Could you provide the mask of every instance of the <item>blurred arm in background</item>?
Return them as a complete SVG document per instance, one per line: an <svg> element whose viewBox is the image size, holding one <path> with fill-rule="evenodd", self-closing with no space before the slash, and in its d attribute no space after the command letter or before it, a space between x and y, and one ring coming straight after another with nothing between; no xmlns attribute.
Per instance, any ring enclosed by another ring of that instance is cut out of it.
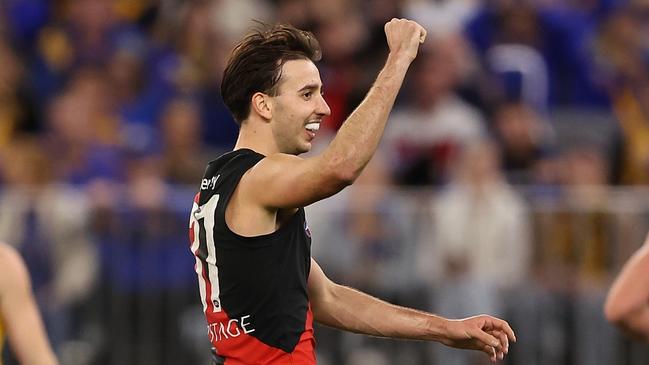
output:
<svg viewBox="0 0 649 365"><path fill-rule="evenodd" d="M618 276L615 280L608 294L604 309L607 320L615 325L633 338L649 342L649 235L644 244L627 262Z"/></svg>
<svg viewBox="0 0 649 365"><path fill-rule="evenodd" d="M22 365L54 365L58 363L49 343L31 288L31 283L27 269L19 254L9 246L0 243L0 301L0 318L6 329L9 342L14 353Z"/></svg>

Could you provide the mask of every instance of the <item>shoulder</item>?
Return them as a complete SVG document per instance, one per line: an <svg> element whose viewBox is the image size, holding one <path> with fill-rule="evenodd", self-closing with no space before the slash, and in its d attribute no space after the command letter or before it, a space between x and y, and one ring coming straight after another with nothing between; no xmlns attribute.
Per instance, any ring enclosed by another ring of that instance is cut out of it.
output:
<svg viewBox="0 0 649 365"><path fill-rule="evenodd" d="M274 211L277 203L280 207L287 200L291 200L302 187L315 185L309 176L316 174L321 167L317 164L304 163L307 159L294 155L278 153L266 156L253 165L242 174L237 186L238 195L248 202ZM292 207L303 206L301 204Z"/></svg>
<svg viewBox="0 0 649 365"><path fill-rule="evenodd" d="M208 163L204 177L208 179L220 175L236 174L239 171L244 171L255 165L261 160L265 159L265 156L250 149L238 149L224 154Z"/></svg>
<svg viewBox="0 0 649 365"><path fill-rule="evenodd" d="M276 153L263 157L247 169L243 174L239 183L239 186L244 186L246 189L251 187L261 189L268 188L268 184L281 175L293 169L296 164L303 160L303 159L298 156L280 153Z"/></svg>
<svg viewBox="0 0 649 365"><path fill-rule="evenodd" d="M280 153L276 153L267 156L262 159L249 170L256 172L260 170L273 170L285 168L288 165L294 164L304 160L303 158L295 155Z"/></svg>
<svg viewBox="0 0 649 365"><path fill-rule="evenodd" d="M263 179L269 176L285 172L304 160L303 158L295 155L280 153L275 153L267 156L263 156L249 168L243 178L250 178Z"/></svg>

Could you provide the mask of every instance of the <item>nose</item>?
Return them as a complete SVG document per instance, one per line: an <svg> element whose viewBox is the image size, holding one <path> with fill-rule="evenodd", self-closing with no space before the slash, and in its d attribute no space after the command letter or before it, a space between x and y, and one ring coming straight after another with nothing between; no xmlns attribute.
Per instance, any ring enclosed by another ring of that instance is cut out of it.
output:
<svg viewBox="0 0 649 365"><path fill-rule="evenodd" d="M316 109L316 113L319 115L324 116L328 116L332 113L331 112L330 108L322 95L319 96L319 101Z"/></svg>

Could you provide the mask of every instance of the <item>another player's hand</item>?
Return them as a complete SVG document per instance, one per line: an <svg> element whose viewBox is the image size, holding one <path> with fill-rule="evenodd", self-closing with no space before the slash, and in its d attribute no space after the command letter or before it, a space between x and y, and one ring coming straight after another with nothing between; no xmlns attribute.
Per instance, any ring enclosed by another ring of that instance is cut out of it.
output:
<svg viewBox="0 0 649 365"><path fill-rule="evenodd" d="M404 56L411 62L416 56L420 44L424 42L426 35L426 31L422 26L415 22L410 20L394 18L385 24L385 31L388 45L391 53L397 55Z"/></svg>
<svg viewBox="0 0 649 365"><path fill-rule="evenodd" d="M441 342L448 346L458 348L476 350L484 352L488 355L491 361L495 363L499 359L503 359L508 352L509 345L509 341L515 342L516 338L512 329L507 322L487 315L481 315L459 320L449 320L447 326L445 339Z"/></svg>

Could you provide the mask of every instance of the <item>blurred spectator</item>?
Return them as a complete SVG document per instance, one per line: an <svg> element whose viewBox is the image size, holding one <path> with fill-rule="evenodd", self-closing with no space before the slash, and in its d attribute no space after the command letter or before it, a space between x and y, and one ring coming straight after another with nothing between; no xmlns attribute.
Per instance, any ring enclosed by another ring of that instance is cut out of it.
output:
<svg viewBox="0 0 649 365"><path fill-rule="evenodd" d="M155 97L152 93L146 70L146 62L147 50L145 41L138 33L122 37L111 54L106 60L106 76L105 81L109 84L110 92L116 108L126 123L141 123L149 126L154 123L160 103L155 100L147 101Z"/></svg>
<svg viewBox="0 0 649 365"><path fill-rule="evenodd" d="M456 34L462 31L465 23L477 10L480 3L478 0L446 0L436 1L414 0L406 0L404 7L404 14L408 19L412 19L416 21L427 29L429 35L434 36L441 36L447 34Z"/></svg>
<svg viewBox="0 0 649 365"><path fill-rule="evenodd" d="M41 29L29 63L30 82L36 98L40 105L45 105L53 97L58 93L65 83L75 64L75 52L72 40L62 27L49 24Z"/></svg>
<svg viewBox="0 0 649 365"><path fill-rule="evenodd" d="M202 141L212 148L224 152L231 149L238 135L238 127L224 104L220 95L220 83L230 47L230 41L222 23L216 20L225 15L217 11L222 9L219 2L203 0L179 3L163 3L160 8L155 33L158 40L148 59L142 60L142 64L154 64L157 70L150 75L149 86L150 95L157 96L157 104L149 103L151 110L159 112L163 107L160 102L166 103L176 97L196 98L200 104L201 114ZM244 23L247 28L255 25L251 18Z"/></svg>
<svg viewBox="0 0 649 365"><path fill-rule="evenodd" d="M508 292L517 288L528 280L532 249L530 222L526 203L505 180L500 171L498 151L495 144L483 141L467 147L458 157L456 174L447 187L434 199L432 207L432 219L429 234L422 236L418 258L421 275L434 290L432 311L443 315L455 317L485 313L504 315L508 306ZM470 355L457 356L439 347L434 347L436 363L449 364L475 364L476 358Z"/></svg>
<svg viewBox="0 0 649 365"><path fill-rule="evenodd" d="M369 87L368 82L373 82L363 79L365 73L360 71L362 66L356 56L362 52L368 38L368 30L355 3L340 1L327 2L309 1L317 18L315 34L323 50L323 59L319 66L322 76L323 88L327 102L331 109L331 115L325 118L323 126L331 131L336 131L352 111L355 94L359 88Z"/></svg>
<svg viewBox="0 0 649 365"><path fill-rule="evenodd" d="M587 146L581 146L566 151L562 154L561 179L564 190L562 194L566 209L557 210L549 209L538 214L539 223L539 262L544 268L545 284L560 290L568 290L577 286L580 280L587 285L601 283L611 268L610 248L603 244L612 233L605 230L611 225L605 224L607 220L612 219L605 211L609 198L607 185L608 169L607 162L598 149Z"/></svg>
<svg viewBox="0 0 649 365"><path fill-rule="evenodd" d="M649 7L638 5L621 8L611 14L603 24L598 41L600 66L609 72L609 89L614 107L614 111L620 124L623 138L622 151L621 183L632 185L645 184L649 183L649 112L646 107L649 96L649 69L647 65L647 55L649 50L643 29L648 26L646 20L642 17L643 11L649 11Z"/></svg>
<svg viewBox="0 0 649 365"><path fill-rule="evenodd" d="M569 7L557 4L539 9L534 6L532 1L517 2L505 0L483 2L482 7L467 24L466 29L467 35L479 55L484 56L496 45L521 45L539 52L547 66L549 92L548 97L550 105L576 104L606 106L608 101L603 91L598 85L592 53L590 47L593 27L587 22L594 20L587 17L588 14L577 7ZM502 74L504 83L510 83L509 87L516 87L516 83L520 84L521 80L511 79L517 74ZM519 67L524 70L528 67L522 62Z"/></svg>
<svg viewBox="0 0 649 365"><path fill-rule="evenodd" d="M551 130L549 124L541 119L539 115L531 108L521 103L505 103L496 108L493 118L493 127L495 136L501 148L502 167L509 182L513 184L558 184L558 178L555 165L552 160Z"/></svg>
<svg viewBox="0 0 649 365"><path fill-rule="evenodd" d="M83 309L87 305L90 292L96 277L96 252L88 231L88 204L83 192L64 185L53 185L52 174L53 168L39 140L27 137L15 139L3 152L2 169L6 186L0 193L0 238L14 244L22 255L29 269L36 298L43 311L43 315L55 352L66 351L65 347L71 339L80 339L86 322Z"/></svg>
<svg viewBox="0 0 649 365"><path fill-rule="evenodd" d="M374 295L382 297L400 305L422 307L424 299L414 294L418 288L415 273L415 241L413 224L416 220L403 196L394 194L392 181L384 157L376 153L354 185L340 195L336 195L331 202L321 201L309 207L309 226L314 238L313 255L322 265L326 266L330 276ZM366 338L349 350L349 364L373 363L379 359L394 364L399 354L386 350L381 341ZM330 333L323 329L324 336L319 339L319 350L326 352L323 356L333 363L344 362L341 358L330 358L325 354L343 356L336 347L341 345L331 341L352 341L349 336L340 332Z"/></svg>
<svg viewBox="0 0 649 365"><path fill-rule="evenodd" d="M352 275L349 281L355 286L384 297L397 298L415 284L413 268L414 256L413 248L414 238L411 234L412 230L408 221L407 208L402 200L396 199L391 192L393 185L385 158L380 155L375 155L356 182L349 194L347 205L350 209L341 215L342 230L347 237L347 241L356 251L356 258Z"/></svg>
<svg viewBox="0 0 649 365"><path fill-rule="evenodd" d="M42 26L47 23L51 10L52 5L48 1L42 0L32 0L28 1L14 0L9 0L0 5L6 13L6 20L0 14L0 23L6 24L7 30L0 25L0 33L4 31L9 35L13 42L25 51L32 47L39 31Z"/></svg>
<svg viewBox="0 0 649 365"><path fill-rule="evenodd" d="M121 150L121 120L114 115L110 96L104 76L94 69L86 69L80 71L71 81L65 93L55 99L50 106L47 121L48 125L47 144L48 149L57 155L55 177L58 181L74 184L85 184L99 178L115 181L123 180L123 154Z"/></svg>
<svg viewBox="0 0 649 365"><path fill-rule="evenodd" d="M34 103L32 96L26 82L25 70L21 64L20 59L11 47L9 43L0 35L0 145L8 143L12 138L14 133L27 131L34 132L39 129L39 122L38 107Z"/></svg>
<svg viewBox="0 0 649 365"><path fill-rule="evenodd" d="M606 159L598 149L594 148L583 147L569 152L564 158L565 162L565 183L572 204L578 205L580 211L585 208L587 212L583 213L592 224L580 224L582 229L586 228L581 234L581 238L575 243L577 248L583 250L580 255L583 261L578 266L583 279L588 280L602 280L612 268L608 258L613 258L605 244L608 233L600 229L604 225L599 222L608 218L603 207L607 206L608 194L607 180L608 174L608 167Z"/></svg>
<svg viewBox="0 0 649 365"><path fill-rule="evenodd" d="M213 21L218 27L218 31L223 34L228 44L232 44L237 39L248 30L251 20L270 21L274 18L275 7L271 6L269 1L261 0L220 0L212 2L207 0L213 4L211 15ZM320 2L324 4L330 2Z"/></svg>
<svg viewBox="0 0 649 365"><path fill-rule="evenodd" d="M483 119L479 112L458 97L453 91L459 82L461 65L467 55L459 38L455 36L430 40L429 49L421 49L418 58L414 61L409 79L409 102L393 113L387 126L383 143L392 159L393 175L398 183L404 185L441 185L448 181L452 160L462 148L484 137L486 132Z"/></svg>
<svg viewBox="0 0 649 365"><path fill-rule="evenodd" d="M606 181L610 184L619 184L621 179L623 145L624 141L620 126L613 112L595 108L577 108L555 108L547 117L551 125L552 138L547 138L549 144L545 159L549 158L557 162L561 159L561 151L573 150L577 148L585 147L589 149L597 149L606 162L609 175ZM560 168L554 168L557 173Z"/></svg>
<svg viewBox="0 0 649 365"><path fill-rule="evenodd" d="M468 147L459 155L456 174L447 187L434 198L433 209L432 236L423 245L424 254L418 255L427 278L432 278L439 282L449 279L464 277L480 278L501 290L512 288L526 280L531 256L530 224L527 214L527 207L522 198L506 181L501 172L497 147L493 142L482 141ZM506 253L506 260L501 256ZM438 263L431 265L431 261Z"/></svg>
<svg viewBox="0 0 649 365"><path fill-rule="evenodd" d="M496 81L499 87L491 87L500 92L492 100L500 100L525 103L540 112L546 111L549 97L548 86L548 72L546 63L538 51L528 45L514 44L504 44L491 47L487 53L486 60L489 69L493 74L492 80Z"/></svg>
<svg viewBox="0 0 649 365"><path fill-rule="evenodd" d="M321 246L313 246L314 256L326 265L332 277L372 292L392 296L416 284L413 280L412 263L414 252L410 248L414 242L407 213L408 209L403 200L391 194L393 183L384 157L377 153L349 191L345 190L335 203L329 204L320 202L309 208L310 218L309 224L315 237L326 233L333 236L323 237Z"/></svg>
<svg viewBox="0 0 649 365"><path fill-rule="evenodd" d="M76 60L82 65L89 64L99 64L110 56L111 37L116 34L120 26L113 0L77 0L75 1L67 1L64 6L64 17L66 29L74 45L75 49Z"/></svg>
<svg viewBox="0 0 649 365"><path fill-rule="evenodd" d="M3 149L2 170L5 185L2 191L0 208L4 210L0 216L0 238L16 246L23 256L28 266L37 298L43 298L51 294L51 287L53 279L52 245L50 239L50 232L44 227L41 220L46 213L42 210L41 195L50 188L52 170L48 163L46 154L37 140L33 138L21 137L14 139L10 145Z"/></svg>
<svg viewBox="0 0 649 365"><path fill-rule="evenodd" d="M200 180L207 164L215 155L208 155L208 151L201 142L201 117L198 105L191 101L178 99L168 104L164 111L160 126L162 137L162 164L164 176L166 181L173 184L193 184Z"/></svg>
<svg viewBox="0 0 649 365"><path fill-rule="evenodd" d="M280 21L289 23L300 29L312 29L312 25L314 16L309 10L309 0L277 0L277 7L276 18Z"/></svg>
<svg viewBox="0 0 649 365"><path fill-rule="evenodd" d="M598 146L583 145L574 147L562 153L562 190L558 198L560 203L553 206L550 202L542 209L538 209L536 214L538 249L536 261L540 282L545 296L556 303L539 310L551 315L547 323L554 322L558 332L576 344L572 362L576 364L602 364L615 363L613 349L600 344L611 342L614 335L612 328L601 324L603 306L608 276L612 269L614 248L606 243L613 234L615 215L613 211L606 208L611 206L611 196L607 185L608 167L606 158ZM548 310L553 307L559 311L552 314ZM562 351L569 353L565 346ZM575 305L581 309L574 310Z"/></svg>
<svg viewBox="0 0 649 365"><path fill-rule="evenodd" d="M191 257L185 254L186 246L178 243L186 240L186 221L180 218L184 213L170 204L171 191L163 176L163 166L156 155L141 154L131 158L127 176L127 185L114 200L105 202L94 210L92 217L93 230L99 243L101 280L93 299L97 315L96 320L103 332L100 347L92 363L105 364L162 364L195 363L181 336L181 315L192 302L195 291Z"/></svg>

